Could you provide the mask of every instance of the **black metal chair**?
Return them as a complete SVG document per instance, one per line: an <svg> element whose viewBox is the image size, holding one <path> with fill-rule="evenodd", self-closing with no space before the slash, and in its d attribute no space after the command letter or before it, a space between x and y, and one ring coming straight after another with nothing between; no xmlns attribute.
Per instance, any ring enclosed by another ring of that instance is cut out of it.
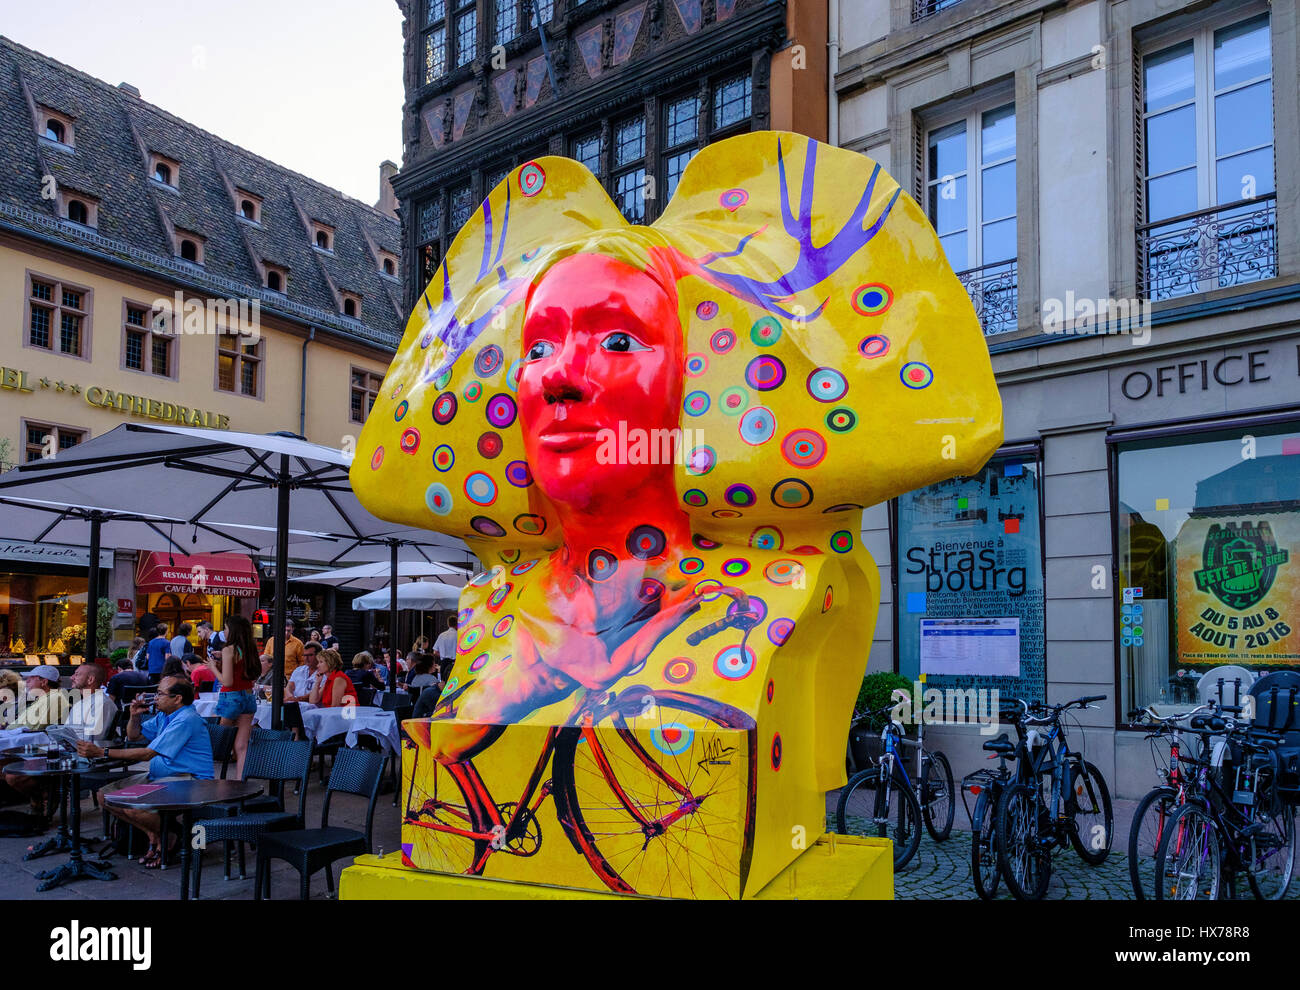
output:
<svg viewBox="0 0 1300 990"><path fill-rule="evenodd" d="M227 779L228 765L234 754L234 747L237 731L237 726L223 726L218 723L207 723L214 761L221 764L220 779Z"/></svg>
<svg viewBox="0 0 1300 990"><path fill-rule="evenodd" d="M287 728L276 730L262 728L254 725L250 737L250 744L258 742L289 741L293 739L292 732Z"/></svg>
<svg viewBox="0 0 1300 990"><path fill-rule="evenodd" d="M403 691L386 691L376 695L375 699L381 709L386 711L401 712L407 709L413 709L414 701L409 694ZM399 719L404 716L398 714Z"/></svg>
<svg viewBox="0 0 1300 990"><path fill-rule="evenodd" d="M332 864L342 858L371 851L373 820L384 761L383 754L345 747L336 755L323 805L320 828L279 831L264 835L259 842L255 886L257 900L270 896L270 864L273 859L283 859L300 873L300 899L307 900L311 875L322 869L326 871L327 891L335 892ZM331 795L336 792L356 794L368 798L365 832L329 826L328 820Z"/></svg>
<svg viewBox="0 0 1300 990"><path fill-rule="evenodd" d="M206 843L221 841L225 843L225 880L231 880L231 842L239 843L240 879L246 879L244 843L259 843L265 834L279 830L305 828L306 781L310 773L312 754L311 741L278 740L250 745L246 758L244 780L264 780L282 790L284 782L293 781L299 784L299 800L296 812L288 812L282 800L266 810L248 810L249 801L241 808L237 803L225 803L203 810L198 816ZM195 858L193 896L200 897L201 855Z"/></svg>
<svg viewBox="0 0 1300 990"><path fill-rule="evenodd" d="M373 687L360 686L356 686L355 689L357 693L357 702L358 706L365 707L373 706L376 692Z"/></svg>

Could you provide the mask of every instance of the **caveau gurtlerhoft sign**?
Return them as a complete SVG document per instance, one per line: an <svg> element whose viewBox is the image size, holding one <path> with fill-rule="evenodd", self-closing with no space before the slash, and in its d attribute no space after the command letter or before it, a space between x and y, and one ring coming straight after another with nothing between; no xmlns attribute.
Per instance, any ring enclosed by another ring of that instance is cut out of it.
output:
<svg viewBox="0 0 1300 990"><path fill-rule="evenodd" d="M1293 513L1257 513L1244 517L1192 517L1184 523L1177 537L1177 589L1176 614L1180 663L1209 666L1226 663L1261 664L1300 664L1300 635L1296 630L1300 615L1300 578L1292 553L1300 542L1300 515Z"/></svg>

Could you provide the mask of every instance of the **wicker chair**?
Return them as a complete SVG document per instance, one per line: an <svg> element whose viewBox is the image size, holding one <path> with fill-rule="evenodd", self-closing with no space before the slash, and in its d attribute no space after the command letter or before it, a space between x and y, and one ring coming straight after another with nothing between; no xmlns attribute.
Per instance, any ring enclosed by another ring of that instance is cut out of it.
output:
<svg viewBox="0 0 1300 990"><path fill-rule="evenodd" d="M207 727L212 748L214 762L221 763L220 779L227 779L228 765L233 756L233 749L237 732L237 727L208 723Z"/></svg>
<svg viewBox="0 0 1300 990"><path fill-rule="evenodd" d="M300 899L307 900L311 875L321 869L326 871L327 889L331 894L335 891L332 864L340 859L369 852L371 848L374 813L385 760L383 754L346 748L339 751L335 759L323 804L320 828L279 831L265 835L259 843L255 887L257 900L270 896L270 861L279 858L291 864L300 874ZM356 794L368 798L365 832L329 826L328 820L331 795L336 792Z"/></svg>
<svg viewBox="0 0 1300 990"><path fill-rule="evenodd" d="M287 829L302 829L305 825L306 781L311 769L312 747L310 741L277 740L250 745L245 764L245 780L257 779L280 785L290 780L300 784L297 812L291 813L281 805L278 810L248 811L230 803L214 806L201 812L201 823L207 843L220 841L225 843L225 880L231 880L231 842L239 842L240 880L246 877L244 843L258 843L266 833ZM202 859L201 855L195 858L193 896L199 899Z"/></svg>

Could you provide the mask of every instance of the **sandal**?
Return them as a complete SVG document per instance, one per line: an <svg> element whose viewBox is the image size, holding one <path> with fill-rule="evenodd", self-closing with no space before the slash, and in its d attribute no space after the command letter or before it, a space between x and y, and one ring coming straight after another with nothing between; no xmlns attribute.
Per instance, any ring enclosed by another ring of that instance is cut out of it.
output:
<svg viewBox="0 0 1300 990"><path fill-rule="evenodd" d="M151 847L150 852L139 861L147 870L158 870L162 865L162 857L159 850Z"/></svg>
<svg viewBox="0 0 1300 990"><path fill-rule="evenodd" d="M150 843L146 851L137 861L138 864L147 866L150 861L158 856L158 848L155 844Z"/></svg>

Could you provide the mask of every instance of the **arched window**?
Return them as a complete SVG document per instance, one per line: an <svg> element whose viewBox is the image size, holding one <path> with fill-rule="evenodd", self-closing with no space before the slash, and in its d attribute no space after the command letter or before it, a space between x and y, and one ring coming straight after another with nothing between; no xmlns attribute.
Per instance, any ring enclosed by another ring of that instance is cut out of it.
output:
<svg viewBox="0 0 1300 990"><path fill-rule="evenodd" d="M385 258L383 264L383 270L386 275L393 276L395 275L395 266L392 260Z"/></svg>
<svg viewBox="0 0 1300 990"><path fill-rule="evenodd" d="M65 129L62 123L54 119L50 119L46 121L45 138L56 142L63 143L65 138Z"/></svg>
<svg viewBox="0 0 1300 990"><path fill-rule="evenodd" d="M267 288L278 292L282 291L282 281L280 273L273 270L267 271Z"/></svg>
<svg viewBox="0 0 1300 990"><path fill-rule="evenodd" d="M160 162L155 165L154 178L161 183L168 185L172 185L172 173L170 167L164 163Z"/></svg>
<svg viewBox="0 0 1300 990"><path fill-rule="evenodd" d="M89 217L89 212L87 207L83 202L74 199L68 201L68 219L73 222L83 225L88 225Z"/></svg>
<svg viewBox="0 0 1300 990"><path fill-rule="evenodd" d="M357 316L357 308L355 300L348 298L344 300L344 315L354 318Z"/></svg>
<svg viewBox="0 0 1300 990"><path fill-rule="evenodd" d="M322 230L317 232L316 237L316 246L323 250L330 250L329 238L328 233Z"/></svg>
<svg viewBox="0 0 1300 990"><path fill-rule="evenodd" d="M251 220L256 220L256 209L251 200L244 199L241 203L240 211L242 216L246 219Z"/></svg>
<svg viewBox="0 0 1300 990"><path fill-rule="evenodd" d="M180 255L184 260L192 262L197 262L198 251L195 242L186 238L181 243L181 248Z"/></svg>

